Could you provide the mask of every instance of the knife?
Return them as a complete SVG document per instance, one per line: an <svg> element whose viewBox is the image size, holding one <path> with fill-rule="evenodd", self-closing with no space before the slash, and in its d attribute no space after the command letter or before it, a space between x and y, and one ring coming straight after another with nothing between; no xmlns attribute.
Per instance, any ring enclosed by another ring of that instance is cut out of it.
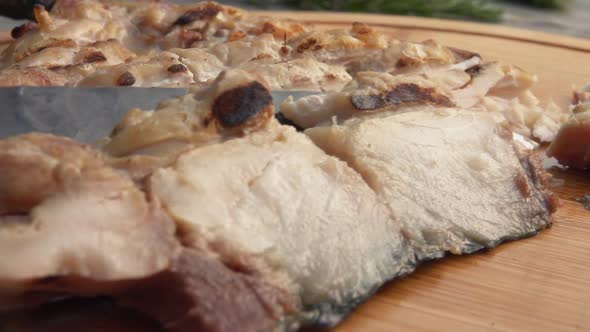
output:
<svg viewBox="0 0 590 332"><path fill-rule="evenodd" d="M80 88L56 87L8 87L0 89L0 138L36 131L70 137L84 143L91 143L108 135L130 109L137 108L144 110L154 110L161 101L183 95L187 93L187 88L144 88L122 87ZM276 110L280 109L280 103L289 96L297 98L319 92L299 91L273 91L272 95Z"/></svg>

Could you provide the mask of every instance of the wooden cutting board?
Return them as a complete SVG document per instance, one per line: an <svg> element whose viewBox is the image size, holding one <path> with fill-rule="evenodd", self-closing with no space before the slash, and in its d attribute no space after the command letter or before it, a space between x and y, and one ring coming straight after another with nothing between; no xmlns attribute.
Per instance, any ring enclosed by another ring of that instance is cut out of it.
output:
<svg viewBox="0 0 590 332"><path fill-rule="evenodd" d="M532 238L505 244L491 251L467 256L451 257L419 267L415 273L404 279L391 282L334 331L340 332L369 331L584 331L590 330L590 211L585 210L575 199L590 192L590 173L551 170L556 179L564 179L565 185L554 189L560 195L563 205L557 214L553 227ZM272 15L310 21L323 28L348 26L355 21L367 23L390 32L399 38L414 41L432 39L447 45L479 52L486 60L496 60L517 65L539 76L540 81L534 90L544 101L552 98L565 107L571 96L572 85L580 85L590 80L590 41L568 37L488 25L428 19L375 15L279 12Z"/></svg>

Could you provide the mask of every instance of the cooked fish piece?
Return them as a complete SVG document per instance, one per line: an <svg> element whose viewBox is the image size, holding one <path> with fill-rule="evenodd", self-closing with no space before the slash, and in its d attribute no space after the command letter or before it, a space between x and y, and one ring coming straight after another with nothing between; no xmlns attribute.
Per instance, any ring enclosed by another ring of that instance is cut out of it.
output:
<svg viewBox="0 0 590 332"><path fill-rule="evenodd" d="M301 34L287 41L284 51L292 53L292 57L302 56L307 57L311 56L323 62L334 63L342 63L347 60L351 59L355 59L372 50L381 50L387 48L393 39L382 33L377 31L365 24L359 23L354 23L350 30L338 29L323 31L316 30Z"/></svg>
<svg viewBox="0 0 590 332"><path fill-rule="evenodd" d="M196 48L185 49L175 48L168 51L177 55L178 55L178 59L182 64L186 66L192 75L195 83L204 83L209 82L217 78L219 74L228 67L223 63L213 54L202 49Z"/></svg>
<svg viewBox="0 0 590 332"><path fill-rule="evenodd" d="M50 64L58 60L52 58L57 55L64 55L68 59L69 49L94 43L114 39L121 41L126 47L132 44L126 39L127 31L125 21L113 16L109 13L108 17L87 17L74 20L69 20L58 18L53 18L41 5L35 9L35 18L39 25L20 29L19 33L12 33L17 37L2 54L2 61L3 67L22 61L31 55L35 55L36 62L46 62ZM53 50L45 50L49 48L58 48ZM59 64L66 65L66 63Z"/></svg>
<svg viewBox="0 0 590 332"><path fill-rule="evenodd" d="M547 151L548 156L554 157L563 165L578 169L590 169L590 83L574 93L574 105L571 117L560 129L554 141L552 142Z"/></svg>
<svg viewBox="0 0 590 332"><path fill-rule="evenodd" d="M396 74L381 72L361 72L356 74L355 79L338 92L306 96L298 99L288 98L281 105L281 113L299 127L308 128L333 121L333 116L338 121L344 120L353 115L368 113L384 108L408 111L414 104L432 104L444 107L456 107L491 113L498 123L508 121L513 130L524 136L534 138L542 142L553 140L560 125L566 121L570 114L551 102L543 108L534 94L529 90L536 78L520 69L495 63L479 64L479 58L475 57L460 63L439 67L424 66L403 74Z"/></svg>
<svg viewBox="0 0 590 332"><path fill-rule="evenodd" d="M369 51L361 55L347 59L344 62L349 72L353 74L364 71L388 72L396 74L401 74L426 70L434 70L440 67L445 67L461 63L475 58L481 61L480 55L476 53L443 46L432 40L428 40L421 43L417 43L392 39L387 47L381 50Z"/></svg>
<svg viewBox="0 0 590 332"><path fill-rule="evenodd" d="M162 52L157 55L152 57L138 57L129 62L123 64L101 68L90 74L76 84L79 86L125 86L148 87L170 87L187 86L194 83L193 75L184 64L180 62L177 54L170 52Z"/></svg>
<svg viewBox="0 0 590 332"><path fill-rule="evenodd" d="M0 87L19 86L61 86L66 85L69 80L69 78L63 74L43 67L21 68L17 66L13 66L0 71Z"/></svg>
<svg viewBox="0 0 590 332"><path fill-rule="evenodd" d="M169 331L191 331L196 328L211 331L269 331L280 325L285 318L300 311L299 297L292 282L284 273L245 253L215 248L216 243L192 243L192 247L182 247L171 219L160 207L158 199L149 192L143 192L126 176L105 165L106 157L92 149L67 139L43 134L30 134L0 141L0 313L12 309L8 316L0 316L0 328L5 320L19 314L13 310L47 302L50 309L60 305L55 300L69 297L108 296L114 298L119 305L134 308L155 318ZM87 323L94 321L94 315L79 318Z"/></svg>
<svg viewBox="0 0 590 332"><path fill-rule="evenodd" d="M396 40L393 36L376 30L368 25L359 22L353 24L350 30L339 29L324 31L312 31L290 39L282 50L291 57L313 57L323 62L344 65L350 74L366 71L404 73L427 67L433 68L460 63L472 58L480 58L479 54L443 46L431 40L418 43Z"/></svg>
<svg viewBox="0 0 590 332"><path fill-rule="evenodd" d="M85 46L80 46L74 43L69 43L46 48L23 59L23 60L9 66L0 71L0 86L73 86L85 77L90 75L99 68L104 67L119 65L133 58L137 55L124 47L116 39L102 42L98 42Z"/></svg>
<svg viewBox="0 0 590 332"><path fill-rule="evenodd" d="M174 236L175 226L159 205L158 200L141 192L130 179L106 165L101 155L88 147L68 139L44 134L29 134L0 140L0 309L22 306L55 296L74 294L93 295L119 287L118 282L152 275L168 267L179 249L179 245Z"/></svg>
<svg viewBox="0 0 590 332"><path fill-rule="evenodd" d="M42 49L18 61L3 62L5 66L10 65L17 65L23 67L44 67L51 68L71 66L86 64L94 64L98 66L107 65L114 65L122 63L136 56L136 54L127 49L118 40L110 40L106 41L101 41L84 46L81 46L74 42L60 43Z"/></svg>
<svg viewBox="0 0 590 332"><path fill-rule="evenodd" d="M274 120L270 92L245 72L228 70L211 86L192 95L167 102L156 112L131 114L117 129L103 150L118 158L137 157L162 158L166 161L142 174L142 183L151 196L160 198L165 209L176 222L183 246L205 252L203 257L218 257L222 264L201 268L201 260L190 256L155 279L159 284L162 278L177 280L181 298L169 294L170 311L151 305L148 291L128 292L118 297L125 303L151 315L173 330L185 331L190 326L213 328L209 324L224 331L245 330L264 330L280 321L285 329L294 329L301 325L315 324L331 326L337 323L360 301L364 300L386 281L410 272L414 266L414 255L404 239L396 221L359 175L344 163L323 153L304 135L287 126L281 126ZM215 294L219 301L213 302L210 288L227 295L227 299L239 298L245 302L230 301L237 314L228 320L226 297ZM261 298L263 307L269 307L266 301L276 301L270 314L252 313ZM246 271L248 288L242 290L239 275L231 271ZM256 292L268 293L268 287L279 293L266 300ZM162 292L175 293L166 282ZM256 284L261 283L261 290L251 291ZM117 167L124 168L129 164L119 163ZM236 285L237 289L228 288L227 284ZM187 309L186 302L196 307ZM172 147L179 142L182 148Z"/></svg>
<svg viewBox="0 0 590 332"><path fill-rule="evenodd" d="M183 154L169 167L156 170L149 178L147 187L158 197L182 230L183 243L208 243L210 248L222 248L221 257L236 257L236 252L257 257L276 269L286 272L296 285L306 313L302 319L308 319L322 325L333 325L358 303L366 298L386 281L413 270L413 255L400 232L397 222L359 175L343 162L327 155L319 149L304 135L287 126L279 126L275 123L264 130L217 144L206 145Z"/></svg>
<svg viewBox="0 0 590 332"><path fill-rule="evenodd" d="M177 6L175 14L165 13L165 17L174 16L174 20L170 25L169 20L161 20L169 24L164 26L160 24L159 31L163 32L160 47L166 49L175 47L184 48L198 47L205 48L224 43L240 40L247 37L260 37L264 38L269 36L281 42L308 31L307 26L302 23L286 19L279 20L269 17L249 14L235 7L225 6L209 1L205 1L192 5ZM180 16L177 10L181 10ZM150 22L149 18L145 21Z"/></svg>
<svg viewBox="0 0 590 332"><path fill-rule="evenodd" d="M301 128L309 128L330 122L335 118L341 121L359 114L372 112L383 108L394 109L401 109L415 105L428 104L438 105L442 107L456 106L450 94L437 86L431 81L420 75L393 75L388 73L368 72L357 73L355 80L347 85L341 92L336 92L320 95L311 95L297 99L289 98L282 102L280 111L288 119Z"/></svg>
<svg viewBox="0 0 590 332"><path fill-rule="evenodd" d="M276 43L270 33L256 38L246 38L242 40L217 45L206 50L196 48L188 49L173 49L169 51L179 55L181 60L192 72L196 82L203 83L215 78L222 71L228 69L240 69L250 73L260 79L272 90L340 91L352 79L343 66L326 64L313 58L303 58L291 59L284 57L280 49L280 44Z"/></svg>
<svg viewBox="0 0 590 332"><path fill-rule="evenodd" d="M138 109L131 110L124 119L113 131L112 135L100 143L101 148L109 155L121 158L113 161L113 166L126 168L134 179L143 178L154 169L170 163L182 152L198 146L220 142L230 138L243 135L267 125L274 115L274 107L270 93L264 85L255 80L253 76L243 71L234 70L224 72L209 86L193 89L193 93L174 99L163 101L155 111L142 111Z"/></svg>
<svg viewBox="0 0 590 332"><path fill-rule="evenodd" d="M276 62L265 60L254 61L239 67L241 69L259 77L271 90L293 90L316 91L339 91L353 79L346 71L344 67L336 65L330 65L311 58L303 58Z"/></svg>
<svg viewBox="0 0 590 332"><path fill-rule="evenodd" d="M430 259L440 257L446 253L463 254L495 246L500 242L529 236L550 225L557 201L547 189L548 175L544 173L538 156L525 153L512 141L510 132L498 127L489 114L449 108L432 107L426 110L403 113L384 112L369 116L352 118L341 124L308 129L304 132L326 152L345 161L361 174L370 186L388 206L402 225L402 232L410 240L420 259Z"/></svg>
<svg viewBox="0 0 590 332"><path fill-rule="evenodd" d="M279 61L283 60L283 53L281 50L283 43L278 41L270 34L264 34L260 36L244 36L243 38L225 43L217 44L206 49L207 52L212 54L228 67L238 67L253 61L261 59L270 59L275 61Z"/></svg>

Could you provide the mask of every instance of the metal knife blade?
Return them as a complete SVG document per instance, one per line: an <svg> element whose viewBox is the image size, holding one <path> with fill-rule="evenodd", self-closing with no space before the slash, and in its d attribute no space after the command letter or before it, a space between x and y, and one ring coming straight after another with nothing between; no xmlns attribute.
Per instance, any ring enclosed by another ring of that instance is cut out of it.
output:
<svg viewBox="0 0 590 332"><path fill-rule="evenodd" d="M154 109L161 101L188 93L186 88L142 88L120 87L82 88L54 87L11 87L9 88L0 88L0 131L0 138L36 131L71 137L81 142L90 143L108 135L130 109L137 108L144 110ZM279 104L289 96L299 97L314 93L305 91L278 91L272 93L274 102L277 109Z"/></svg>

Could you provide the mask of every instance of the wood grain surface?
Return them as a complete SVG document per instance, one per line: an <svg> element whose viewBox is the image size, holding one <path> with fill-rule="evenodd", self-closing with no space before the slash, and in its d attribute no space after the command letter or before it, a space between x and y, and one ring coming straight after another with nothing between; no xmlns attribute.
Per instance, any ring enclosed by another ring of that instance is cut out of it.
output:
<svg viewBox="0 0 590 332"><path fill-rule="evenodd" d="M372 331L590 331L590 211L585 210L575 199L590 192L590 173L565 171L553 169L554 178L565 180L564 185L554 189L562 199L563 206L558 211L553 227L532 238L505 244L493 250L468 256L450 257L423 265L412 275L402 280L393 281L360 308L335 331L339 332ZM354 21L368 23L388 31L401 39L416 41L434 39L447 45L479 52L486 59L512 63L538 75L540 80L534 91L545 101L552 98L565 107L568 103L573 85L580 85L590 80L590 40L508 28L497 26L429 19L372 15L311 13L276 13L277 16L308 20L323 28L340 27Z"/></svg>

